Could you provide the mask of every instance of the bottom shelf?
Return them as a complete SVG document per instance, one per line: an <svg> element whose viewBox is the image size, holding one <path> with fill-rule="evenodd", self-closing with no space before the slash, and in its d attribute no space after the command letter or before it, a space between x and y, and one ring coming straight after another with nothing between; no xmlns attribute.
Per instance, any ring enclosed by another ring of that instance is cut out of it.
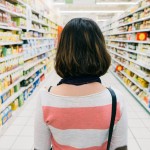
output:
<svg viewBox="0 0 150 150"><path fill-rule="evenodd" d="M132 91L122 80L118 77L118 75L111 70L109 71L119 80L122 85L124 85L124 86L128 91L128 92L132 94L132 95L139 103L150 115L150 108L148 108L146 104L133 92Z"/></svg>

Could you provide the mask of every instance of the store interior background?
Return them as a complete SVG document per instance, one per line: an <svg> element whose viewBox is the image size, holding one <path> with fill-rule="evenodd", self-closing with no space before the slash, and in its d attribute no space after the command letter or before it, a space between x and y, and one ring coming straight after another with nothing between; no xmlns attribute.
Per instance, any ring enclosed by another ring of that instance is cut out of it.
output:
<svg viewBox="0 0 150 150"><path fill-rule="evenodd" d="M83 17L93 19L100 27L105 37L108 51L109 50L112 57L112 64L109 71L102 79L102 81L105 86L112 86L121 90L125 97L127 104L129 126L128 129L128 141L129 150L150 150L150 1L148 0L90 0L6 0L0 2L0 35L3 39L0 39L0 97L0 150L33 150L34 132L34 115L37 95L40 88L52 85L56 85L60 79L56 74L54 70L54 61L58 40L62 30L66 23L73 18ZM11 60L15 60L19 60L17 66L9 67ZM9 14L9 21L6 20L1 13ZM5 64L7 64L7 70L1 69ZM7 5L2 2L8 2L13 5ZM11 38L3 38L6 36L6 32ZM10 79L13 74L15 80ZM15 11L14 6L18 8Z"/></svg>

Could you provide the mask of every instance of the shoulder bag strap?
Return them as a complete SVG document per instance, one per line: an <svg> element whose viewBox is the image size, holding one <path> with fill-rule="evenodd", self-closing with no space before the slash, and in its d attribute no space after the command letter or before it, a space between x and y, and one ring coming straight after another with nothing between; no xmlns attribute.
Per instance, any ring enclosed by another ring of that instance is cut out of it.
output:
<svg viewBox="0 0 150 150"><path fill-rule="evenodd" d="M114 91L110 88L108 88L109 92L111 93L112 99L112 108L111 119L109 131L108 142L107 146L107 150L111 149L110 148L111 139L112 139L113 130L115 122L116 115L117 103L116 95Z"/></svg>
<svg viewBox="0 0 150 150"><path fill-rule="evenodd" d="M48 89L48 91L49 93L52 87L51 85Z"/></svg>

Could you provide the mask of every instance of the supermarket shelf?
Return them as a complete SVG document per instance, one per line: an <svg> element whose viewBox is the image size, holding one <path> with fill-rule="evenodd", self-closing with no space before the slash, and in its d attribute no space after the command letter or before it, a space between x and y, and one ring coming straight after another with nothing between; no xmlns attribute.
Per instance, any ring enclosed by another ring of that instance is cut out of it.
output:
<svg viewBox="0 0 150 150"><path fill-rule="evenodd" d="M131 50L126 48L119 47L112 45L107 45L110 47L116 48L122 50L134 53L146 56L149 56L150 58L150 53L139 52L135 50Z"/></svg>
<svg viewBox="0 0 150 150"><path fill-rule="evenodd" d="M33 63L26 63L24 67L24 71L25 71L33 67L47 58L47 57L42 58L44 59L40 59Z"/></svg>
<svg viewBox="0 0 150 150"><path fill-rule="evenodd" d="M149 5L144 6L131 13L129 13L123 16L119 17L116 19L110 22L106 25L104 26L108 26L117 21L132 15L135 13L145 9L146 8L150 7L150 3ZM102 31L104 32L109 30L111 29L106 29L104 30ZM138 20L138 22L139 22L139 21ZM115 28L116 28L116 27L115 26Z"/></svg>
<svg viewBox="0 0 150 150"><path fill-rule="evenodd" d="M34 55L30 57L24 58L24 61L26 61L35 57L41 55L50 51L50 49L45 51L44 51Z"/></svg>
<svg viewBox="0 0 150 150"><path fill-rule="evenodd" d="M21 29L17 27L2 26L0 24L0 29L12 30L17 31L21 31Z"/></svg>
<svg viewBox="0 0 150 150"><path fill-rule="evenodd" d="M23 67L21 66L18 67L12 70L2 74L0 74L0 79L2 79L7 76L11 74L20 70L23 70Z"/></svg>
<svg viewBox="0 0 150 150"><path fill-rule="evenodd" d="M103 32L109 31L120 27L125 26L139 22L143 21L148 20L150 19L150 16L142 18L141 18L128 23L120 24L118 26L112 27L111 28L104 31Z"/></svg>
<svg viewBox="0 0 150 150"><path fill-rule="evenodd" d="M19 96L22 94L25 89L26 88L22 88L17 92L15 93L10 97L3 103L1 109L0 107L0 112L1 112L10 104Z"/></svg>
<svg viewBox="0 0 150 150"><path fill-rule="evenodd" d="M104 39L107 41L114 41L128 43L141 43L150 44L150 41L140 41L130 40L126 40L112 39Z"/></svg>
<svg viewBox="0 0 150 150"><path fill-rule="evenodd" d="M123 71L119 71L125 76L133 83L142 90L147 93L148 93L148 90L147 89L142 87L135 81L134 80L133 78L128 75Z"/></svg>
<svg viewBox="0 0 150 150"><path fill-rule="evenodd" d="M133 15L133 14L145 9L146 8L150 7L150 3L149 5L144 6L140 8L139 8L135 11L126 15L119 18L117 19L120 20L126 17Z"/></svg>
<svg viewBox="0 0 150 150"><path fill-rule="evenodd" d="M118 35L127 34L141 32L150 32L150 29L144 29L142 30L138 30L132 31L122 32L117 32L119 33L115 32L117 33L108 34L104 34L105 36Z"/></svg>
<svg viewBox="0 0 150 150"><path fill-rule="evenodd" d="M145 68L150 70L150 67L146 65L133 60L124 56L112 51L110 51L111 53L121 57L129 61L141 66Z"/></svg>
<svg viewBox="0 0 150 150"><path fill-rule="evenodd" d="M21 42L3 42L1 43L0 41L0 46L9 45L19 45L23 44L22 40Z"/></svg>
<svg viewBox="0 0 150 150"><path fill-rule="evenodd" d="M15 93L10 97L3 103L1 109L0 107L0 112L1 112L10 104L19 96L27 89L41 77L44 73L45 72L42 73L38 76L35 78L34 82L30 83L27 87L22 87L19 91Z"/></svg>
<svg viewBox="0 0 150 150"><path fill-rule="evenodd" d="M40 73L34 80L34 81L27 86L25 87L24 92L26 90L34 84L44 73L44 72Z"/></svg>
<svg viewBox="0 0 150 150"><path fill-rule="evenodd" d="M120 81L120 84L121 82L124 86L129 92L130 93L132 94L141 105L150 115L150 110L147 105L146 105L144 101L143 101L133 92L132 91L123 81L119 78L117 74L110 70L113 75Z"/></svg>
<svg viewBox="0 0 150 150"><path fill-rule="evenodd" d="M42 85L46 82L46 78L44 81L40 82L39 86L37 87L36 88L33 94L25 101L23 102L25 102L23 106L22 107L18 107L18 109L17 110L12 112L12 117L8 120L6 124L2 126L0 126L0 136L4 134L3 133L7 130L8 126L9 128L10 126L14 120L18 115L19 114L21 113L24 108L29 103L30 99L32 99L38 91ZM8 105L15 100L14 98L11 102L8 102ZM21 88L22 92L26 89L25 88ZM47 79L49 73L45 75ZM4 109L3 107L3 111L7 106L6 103L5 106L6 106ZM1 108L0 111L1 113Z"/></svg>
<svg viewBox="0 0 150 150"><path fill-rule="evenodd" d="M16 85L20 83L20 82L25 78L21 77L19 79L5 89L0 93L0 95L3 95L4 94L11 89Z"/></svg>
<svg viewBox="0 0 150 150"><path fill-rule="evenodd" d="M0 58L0 62L2 62L12 59L17 58L23 56L22 52L21 54L18 54L14 55L14 54L11 56L4 57Z"/></svg>
<svg viewBox="0 0 150 150"><path fill-rule="evenodd" d="M20 17L26 18L27 17L23 14L20 14L7 9L5 8L7 7L1 7L0 5L0 10L1 10L8 13L12 16L17 17L15 16Z"/></svg>
<svg viewBox="0 0 150 150"><path fill-rule="evenodd" d="M143 21L148 20L150 19L150 16L146 17L145 17L131 22L119 25L119 26L113 28L116 28L128 25L132 24Z"/></svg>
<svg viewBox="0 0 150 150"><path fill-rule="evenodd" d="M112 58L114 61L128 69L132 72L139 76L140 77L144 78L147 82L150 82L150 76L149 78L145 75L147 74L143 74L136 70L135 70L127 65L126 65L123 63L122 63L116 59L114 58Z"/></svg>
<svg viewBox="0 0 150 150"><path fill-rule="evenodd" d="M24 76L24 80L26 80L34 74L36 73L34 72L36 72L45 66L45 64L44 64L40 66L34 70L28 75L26 76Z"/></svg>
<svg viewBox="0 0 150 150"><path fill-rule="evenodd" d="M41 21L43 20L40 20L32 19L32 22L40 24L44 26L45 26L49 27L49 25L43 22Z"/></svg>

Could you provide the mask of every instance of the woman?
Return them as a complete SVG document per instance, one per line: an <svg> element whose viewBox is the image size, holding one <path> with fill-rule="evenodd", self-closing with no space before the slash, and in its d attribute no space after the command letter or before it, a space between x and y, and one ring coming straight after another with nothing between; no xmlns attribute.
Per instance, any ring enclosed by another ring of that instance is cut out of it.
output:
<svg viewBox="0 0 150 150"><path fill-rule="evenodd" d="M54 150L104 150L108 149L113 150L118 149L127 150L127 123L126 108L124 103L122 94L117 89L113 89L116 95L117 103L116 114L114 117L115 123L114 130L112 126L113 133L110 146L107 146L109 133L110 123L113 119L111 118L112 104L112 98L108 89L102 85L99 78L106 73L111 63L111 58L106 49L105 41L101 31L96 23L89 19L76 18L71 20L64 28L62 32L57 51L56 58L55 69L57 73L62 79L56 87L52 87L49 91L42 89L39 94L39 96L35 119L35 149L40 150L49 150L52 144Z"/></svg>

